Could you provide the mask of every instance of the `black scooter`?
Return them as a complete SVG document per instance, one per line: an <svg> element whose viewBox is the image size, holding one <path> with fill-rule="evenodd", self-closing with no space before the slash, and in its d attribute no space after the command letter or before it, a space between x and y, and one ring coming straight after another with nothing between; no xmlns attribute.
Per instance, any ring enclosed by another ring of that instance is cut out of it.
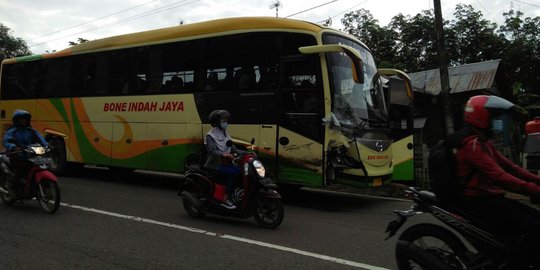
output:
<svg viewBox="0 0 540 270"><path fill-rule="evenodd" d="M225 179L220 179L205 170L201 169L200 163L186 165L187 169L178 194L183 200L183 206L188 215L195 217L203 217L208 213L239 218L248 218L252 216L260 226L267 228L275 228L280 225L284 217L284 210L280 194L275 190L276 186L272 180L266 177L265 168L253 152L248 152L242 156L237 156L232 163L238 165L242 172L236 184L234 195L230 200L234 202L237 207L234 209L225 208L222 204L224 197L226 184ZM226 143L231 146L232 140ZM253 150L254 139L251 143Z"/></svg>
<svg viewBox="0 0 540 270"><path fill-rule="evenodd" d="M409 217L425 213L431 214L457 232L459 236L443 226L427 223L416 224L408 228L400 235L396 248L396 258L399 270L420 269L438 270L443 269L540 269L540 254L532 258L518 258L516 251L520 241L514 237L497 236L490 231L489 226L469 215L461 209L443 206L432 192L410 188L406 191L415 203L411 210L394 211L398 218L387 225L388 239L395 235ZM474 247L474 252L470 247ZM467 241L468 245L462 239Z"/></svg>

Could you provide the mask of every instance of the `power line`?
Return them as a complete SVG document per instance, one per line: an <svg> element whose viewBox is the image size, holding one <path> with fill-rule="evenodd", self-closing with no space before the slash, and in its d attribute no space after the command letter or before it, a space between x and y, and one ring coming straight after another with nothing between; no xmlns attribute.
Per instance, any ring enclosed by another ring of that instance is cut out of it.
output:
<svg viewBox="0 0 540 270"><path fill-rule="evenodd" d="M345 13L363 4L364 4L370 0L366 0L362 2L353 6L353 7L347 9L331 17L331 19L333 19L340 15ZM322 23L326 21L327 19L324 20L319 22L316 23Z"/></svg>
<svg viewBox="0 0 540 270"><path fill-rule="evenodd" d="M493 15L489 13L487 9L485 7L480 0L476 0L477 2L484 11L486 16L489 16L493 21L497 21L496 20Z"/></svg>
<svg viewBox="0 0 540 270"><path fill-rule="evenodd" d="M311 8L298 12L287 16L284 18L288 18L305 12L318 8L322 6L324 6L331 3L338 1L339 0L334 0L327 2Z"/></svg>
<svg viewBox="0 0 540 270"><path fill-rule="evenodd" d="M118 21L107 24L97 27L88 29L75 33L57 38L42 42L31 45L28 47L33 47L44 44L50 42L65 38L81 34L95 31L110 26L119 24L138 19L151 15L162 12L177 8L190 4L200 1L201 0L195 0L190 2L182 3L188 0L183 0L158 8L154 9L135 15L122 19Z"/></svg>
<svg viewBox="0 0 540 270"><path fill-rule="evenodd" d="M518 0L513 0L520 3L529 5L533 6L538 7L540 8L540 5L533 4L525 2Z"/></svg>
<svg viewBox="0 0 540 270"><path fill-rule="evenodd" d="M154 0L145 3L134 6L130 8L124 9L98 18L82 23L75 25L62 29L45 34L42 36L35 38L34 38L29 41L33 41L48 36L65 31L71 29L84 25L89 24L96 21L122 13L135 9L141 6L149 4L153 2L160 1L158 0Z"/></svg>
<svg viewBox="0 0 540 270"><path fill-rule="evenodd" d="M476 0L477 2L480 6L486 13L486 15L488 11L487 10L480 0Z"/></svg>

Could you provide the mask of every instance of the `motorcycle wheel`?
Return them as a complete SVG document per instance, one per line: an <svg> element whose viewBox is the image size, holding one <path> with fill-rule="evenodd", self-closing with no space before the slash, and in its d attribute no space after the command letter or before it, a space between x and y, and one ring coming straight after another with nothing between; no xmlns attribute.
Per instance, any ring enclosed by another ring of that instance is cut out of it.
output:
<svg viewBox="0 0 540 270"><path fill-rule="evenodd" d="M38 192L37 199L43 211L48 214L54 214L59 207L60 203L60 191L57 183L53 181L46 180L42 180L39 185L39 188Z"/></svg>
<svg viewBox="0 0 540 270"><path fill-rule="evenodd" d="M396 249L396 258L399 270L424 269L428 269L432 270L433 265L441 265L434 269L466 269L466 254L468 251L464 244L457 236L447 229L433 224L418 224L410 227L402 233L399 239L399 243ZM404 246L408 247L405 250Z"/></svg>
<svg viewBox="0 0 540 270"><path fill-rule="evenodd" d="M1 187L6 191L8 191L8 193L0 192L0 198L3 202L5 204L9 206L12 206L17 200L11 193L7 179L5 175L3 175L0 177Z"/></svg>
<svg viewBox="0 0 540 270"><path fill-rule="evenodd" d="M284 209L281 200L277 199L257 199L256 204L253 211L253 216L256 222L261 226L266 228L273 229L277 227L282 223L284 216Z"/></svg>
<svg viewBox="0 0 540 270"><path fill-rule="evenodd" d="M206 213L194 207L192 201L186 198L183 198L183 206L186 212L190 217L201 218L205 216L206 214Z"/></svg>

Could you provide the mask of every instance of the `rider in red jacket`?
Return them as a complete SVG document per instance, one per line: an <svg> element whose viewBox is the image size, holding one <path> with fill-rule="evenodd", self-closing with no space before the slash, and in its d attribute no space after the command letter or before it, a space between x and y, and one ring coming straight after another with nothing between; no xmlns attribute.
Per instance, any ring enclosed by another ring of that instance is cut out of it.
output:
<svg viewBox="0 0 540 270"><path fill-rule="evenodd" d="M493 120L504 114L509 114L523 109L502 98L495 96L480 95L471 97L466 104L464 115L464 121L468 124L469 134L462 141L457 153L457 175L464 180L465 188L463 195L463 208L472 214L491 225L500 235L514 235L523 245L522 253L526 256L534 256L538 254L540 243L540 211L517 201L505 197L505 192L509 191L526 195L540 195L540 176L531 173L516 165L497 151L489 140L492 135Z"/></svg>

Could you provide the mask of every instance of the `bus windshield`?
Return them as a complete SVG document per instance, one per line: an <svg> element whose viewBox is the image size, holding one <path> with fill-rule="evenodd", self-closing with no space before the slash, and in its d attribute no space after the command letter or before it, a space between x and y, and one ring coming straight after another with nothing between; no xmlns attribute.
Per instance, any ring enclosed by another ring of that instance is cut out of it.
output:
<svg viewBox="0 0 540 270"><path fill-rule="evenodd" d="M340 44L350 46L359 51L362 57L364 73L364 84L355 83L352 76L352 62L349 57L342 53L337 53L327 54L327 62L331 80L330 82L333 100L332 111L342 125L354 127L361 127L368 123L375 125L387 125L387 115L382 88L373 57L368 50L358 43L340 36L328 34L324 36L324 44Z"/></svg>

